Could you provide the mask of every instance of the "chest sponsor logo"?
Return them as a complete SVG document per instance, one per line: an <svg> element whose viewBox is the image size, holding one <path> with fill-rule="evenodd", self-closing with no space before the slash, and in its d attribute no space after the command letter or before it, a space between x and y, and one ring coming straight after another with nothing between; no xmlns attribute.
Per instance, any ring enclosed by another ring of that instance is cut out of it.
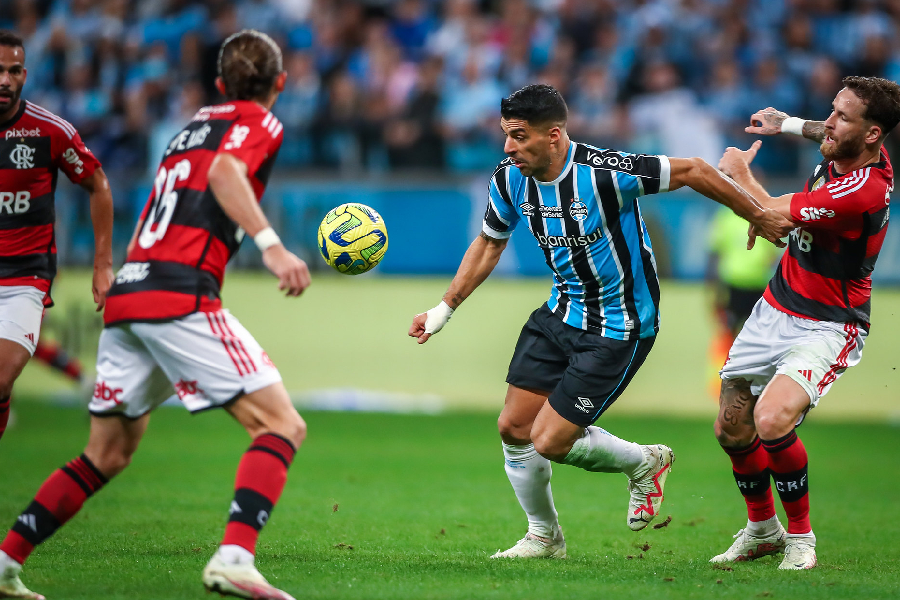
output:
<svg viewBox="0 0 900 600"><path fill-rule="evenodd" d="M580 222L586 219L588 215L588 210L586 204L577 198L573 198L569 209L570 215L573 219Z"/></svg>
<svg viewBox="0 0 900 600"><path fill-rule="evenodd" d="M0 192L0 214L6 213L10 215L15 214L21 214L27 212L30 208L30 201L31 197L29 191L19 191L15 192Z"/></svg>
<svg viewBox="0 0 900 600"><path fill-rule="evenodd" d="M34 159L35 149L25 144L17 144L10 155L10 160L15 164L17 169L29 169L34 167Z"/></svg>
<svg viewBox="0 0 900 600"><path fill-rule="evenodd" d="M556 206L547 206L541 205L538 207L542 218L563 218L563 211L562 207Z"/></svg>
<svg viewBox="0 0 900 600"><path fill-rule="evenodd" d="M836 213L832 210L824 208L805 207L800 210L800 215L803 221L815 221L824 218L833 218Z"/></svg>
<svg viewBox="0 0 900 600"><path fill-rule="evenodd" d="M534 212L535 206L527 202L524 202L519 205L519 207L522 211L523 216L529 217L534 216Z"/></svg>
<svg viewBox="0 0 900 600"><path fill-rule="evenodd" d="M575 247L583 247L591 245L602 237L602 228L598 227L597 229L588 234L576 236L561 236L545 235L542 233L533 232L540 245L545 248L566 247L570 248Z"/></svg>
<svg viewBox="0 0 900 600"><path fill-rule="evenodd" d="M38 137L42 134L40 128L36 128L32 129L17 129L13 128L6 131L5 135L5 139L19 138L30 137Z"/></svg>
<svg viewBox="0 0 900 600"><path fill-rule="evenodd" d="M149 263L125 263L117 274L116 280L116 284L135 283L144 280L149 274Z"/></svg>
<svg viewBox="0 0 900 600"><path fill-rule="evenodd" d="M614 154L601 155L595 152L588 152L587 157L588 162L598 167L609 167L617 170L628 171L632 170L634 166L632 158L628 156L621 156Z"/></svg>

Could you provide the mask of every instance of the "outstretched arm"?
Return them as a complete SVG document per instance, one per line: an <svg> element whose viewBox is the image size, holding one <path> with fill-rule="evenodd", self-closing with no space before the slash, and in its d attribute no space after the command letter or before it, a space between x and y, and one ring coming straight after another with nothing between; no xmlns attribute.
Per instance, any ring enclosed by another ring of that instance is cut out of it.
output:
<svg viewBox="0 0 900 600"><path fill-rule="evenodd" d="M427 312L416 315L410 328L408 335L417 339L420 344L425 342L445 325L454 311L490 274L496 266L507 243L508 239L496 239L482 232L471 244L464 256L456 274L442 300L441 304Z"/></svg>
<svg viewBox="0 0 900 600"><path fill-rule="evenodd" d="M91 218L94 232L95 243L92 290L98 313L104 308L106 297L114 279L114 274L112 268L112 252L113 200L108 180L102 169L98 166L91 175L82 180L79 185L89 193Z"/></svg>
<svg viewBox="0 0 900 600"><path fill-rule="evenodd" d="M673 190L686 186L730 208L756 228L758 233L777 246L784 247L780 239L788 234L794 227L792 222L779 213L764 206L739 184L700 158L670 158L671 172L669 189Z"/></svg>
<svg viewBox="0 0 900 600"><path fill-rule="evenodd" d="M814 121L799 119L788 115L771 107L756 112L751 117L751 125L745 128L745 132L758 135L776 135L782 133L793 133L797 135L801 135L807 139L820 143L825 139L825 125L823 121Z"/></svg>

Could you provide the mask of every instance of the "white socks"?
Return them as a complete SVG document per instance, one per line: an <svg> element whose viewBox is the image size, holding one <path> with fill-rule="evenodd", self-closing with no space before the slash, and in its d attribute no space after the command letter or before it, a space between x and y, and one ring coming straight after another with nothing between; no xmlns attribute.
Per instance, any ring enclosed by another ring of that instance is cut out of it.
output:
<svg viewBox="0 0 900 600"><path fill-rule="evenodd" d="M559 533L558 515L553 502L550 481L552 472L550 461L537 453L533 444L521 445L509 445L503 442L503 449L505 460L505 470L519 502L528 517L528 531L543 538L554 539Z"/></svg>
<svg viewBox="0 0 900 600"><path fill-rule="evenodd" d="M230 544L228 545L221 545L218 549L217 553L222 561L227 564L246 565L254 565L254 555L244 548L238 545Z"/></svg>
<svg viewBox="0 0 900 600"><path fill-rule="evenodd" d="M755 522L748 520L745 530L748 534L757 537L766 537L775 534L778 530L779 521L776 515L764 521Z"/></svg>
<svg viewBox="0 0 900 600"><path fill-rule="evenodd" d="M625 473L629 478L634 479L635 473L640 467L644 461L644 454L640 445L618 438L600 427L590 426L585 429L583 436L577 440L563 462L592 472L618 472Z"/></svg>

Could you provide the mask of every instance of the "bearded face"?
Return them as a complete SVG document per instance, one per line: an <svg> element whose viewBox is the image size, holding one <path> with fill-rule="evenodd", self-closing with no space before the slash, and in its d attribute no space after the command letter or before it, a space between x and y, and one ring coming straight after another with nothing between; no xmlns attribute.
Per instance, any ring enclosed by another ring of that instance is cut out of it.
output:
<svg viewBox="0 0 900 600"><path fill-rule="evenodd" d="M853 158L861 154L865 149L865 142L866 132L862 132L848 133L838 138L832 132L832 135L828 135L821 145L820 150L823 157L829 160L840 160Z"/></svg>

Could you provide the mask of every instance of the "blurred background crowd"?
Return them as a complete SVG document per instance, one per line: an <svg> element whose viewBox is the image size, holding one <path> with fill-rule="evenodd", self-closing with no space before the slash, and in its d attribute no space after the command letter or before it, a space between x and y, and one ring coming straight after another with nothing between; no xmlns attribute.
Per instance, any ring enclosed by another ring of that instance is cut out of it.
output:
<svg viewBox="0 0 900 600"><path fill-rule="evenodd" d="M801 117L825 119L843 74L900 77L900 0L239 0L0 0L0 25L25 36L29 76L24 96L71 121L108 170L153 170L168 139L203 105L219 100L213 84L217 50L224 37L246 26L271 34L284 47L288 86L274 110L285 124L286 140L279 159L279 167L352 173L418 169L464 172L489 170L502 157L498 113L500 97L530 82L548 82L562 91L570 107L573 139L625 150L701 156L714 162L726 145L748 143L742 129L752 111L770 105ZM795 143L771 140L758 160L773 174L794 175L808 167Z"/></svg>

